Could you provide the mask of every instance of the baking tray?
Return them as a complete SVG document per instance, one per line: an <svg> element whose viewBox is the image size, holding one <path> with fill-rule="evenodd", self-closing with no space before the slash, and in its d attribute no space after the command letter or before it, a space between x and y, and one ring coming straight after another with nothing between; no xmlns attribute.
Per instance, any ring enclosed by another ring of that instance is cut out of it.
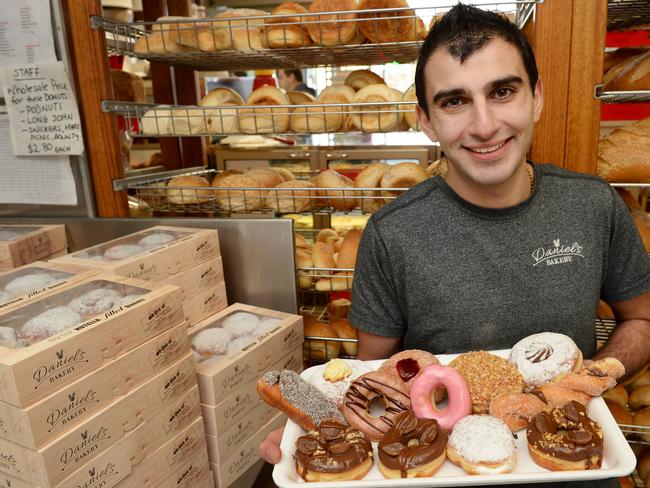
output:
<svg viewBox="0 0 650 488"><path fill-rule="evenodd" d="M635 456L601 397L593 399L587 406L589 416L601 425L604 435L604 456L601 469L580 471L549 471L535 464L529 456L526 440L525 430L518 431L515 439L517 462L512 473L493 475L470 475L447 459L434 477L399 479L387 479L379 472L377 461L377 443L373 443L374 457L374 465L364 479L356 481L332 482L305 482L297 475L293 458L295 447L295 440L305 432L292 421L288 419L281 443L282 461L274 467L273 476L275 484L281 488L292 488L305 485L323 488L334 488L353 487L357 488L390 487L402 488L407 487L465 486L470 485L504 485L508 484L592 480L626 476L634 470L636 463ZM308 381L323 369L321 365L304 370L301 376ZM442 364L447 364L458 355L436 355ZM490 351L502 357L508 357L509 350ZM376 370L383 360L368 362Z"/></svg>

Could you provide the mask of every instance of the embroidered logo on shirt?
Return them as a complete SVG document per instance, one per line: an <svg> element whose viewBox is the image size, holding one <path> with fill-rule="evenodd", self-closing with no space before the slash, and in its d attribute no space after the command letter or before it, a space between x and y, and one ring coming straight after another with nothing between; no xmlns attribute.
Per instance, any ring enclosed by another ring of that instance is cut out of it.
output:
<svg viewBox="0 0 650 488"><path fill-rule="evenodd" d="M573 262L576 258L584 258L582 252L583 248L577 241L569 245L565 245L560 242L560 239L553 239L553 247L545 248L546 247L541 247L535 250L532 254L534 262L533 267L543 263L549 266Z"/></svg>

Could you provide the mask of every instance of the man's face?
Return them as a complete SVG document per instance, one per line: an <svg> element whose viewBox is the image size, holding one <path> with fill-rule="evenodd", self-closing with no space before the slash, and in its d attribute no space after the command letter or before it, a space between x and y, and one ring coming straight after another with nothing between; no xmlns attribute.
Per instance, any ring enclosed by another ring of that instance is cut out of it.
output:
<svg viewBox="0 0 650 488"><path fill-rule="evenodd" d="M429 117L418 107L417 111L420 125L431 140L438 141L450 163L448 179L462 185L465 189L474 192L485 186L498 186L508 182L516 170L524 161L532 140L533 126L540 116L542 105L542 93L541 82L537 83L534 95L531 91L529 81L521 56L514 46L496 37L462 63L450 55L445 48L438 49L431 56L425 70L426 82L426 98L429 110Z"/></svg>
<svg viewBox="0 0 650 488"><path fill-rule="evenodd" d="M290 77L292 80L294 76L288 77L284 70L278 70L277 72L279 87L287 91L291 91L291 84Z"/></svg>

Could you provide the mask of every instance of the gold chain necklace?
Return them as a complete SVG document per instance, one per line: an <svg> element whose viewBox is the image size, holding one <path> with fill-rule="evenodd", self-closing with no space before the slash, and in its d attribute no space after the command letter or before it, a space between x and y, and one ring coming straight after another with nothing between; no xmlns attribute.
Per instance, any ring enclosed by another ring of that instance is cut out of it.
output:
<svg viewBox="0 0 650 488"><path fill-rule="evenodd" d="M535 187L534 168L533 168L527 163L526 162L526 167L529 180L530 190L530 195L532 195L534 191Z"/></svg>

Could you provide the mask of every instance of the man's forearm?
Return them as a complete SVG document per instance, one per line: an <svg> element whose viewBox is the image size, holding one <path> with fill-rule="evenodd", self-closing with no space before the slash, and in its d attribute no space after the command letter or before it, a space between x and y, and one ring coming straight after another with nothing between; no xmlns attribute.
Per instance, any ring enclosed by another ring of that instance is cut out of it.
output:
<svg viewBox="0 0 650 488"><path fill-rule="evenodd" d="M593 359L598 359L606 357L614 357L620 360L625 367L626 371L625 377L629 377L639 370L650 361L650 321L639 319L633 319L621 322L617 325L607 343L595 354Z"/></svg>

